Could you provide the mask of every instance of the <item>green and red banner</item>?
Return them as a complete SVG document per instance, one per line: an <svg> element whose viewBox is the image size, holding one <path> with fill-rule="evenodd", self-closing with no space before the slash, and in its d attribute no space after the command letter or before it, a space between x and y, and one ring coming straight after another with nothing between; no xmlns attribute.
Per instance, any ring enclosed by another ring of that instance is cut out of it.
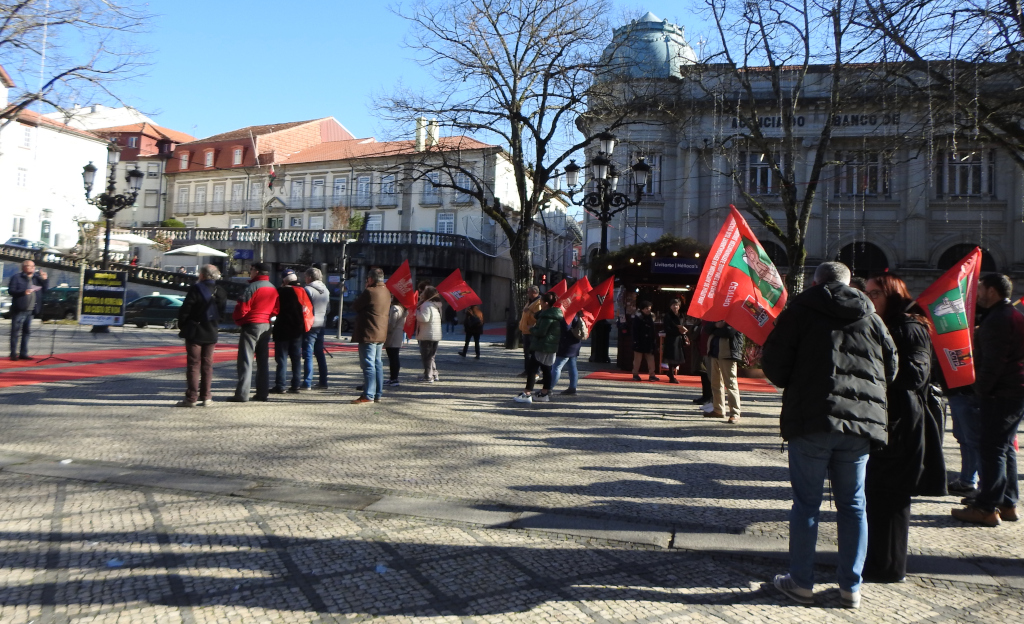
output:
<svg viewBox="0 0 1024 624"><path fill-rule="evenodd" d="M454 310L459 311L472 305L478 305L483 302L479 297L468 285L463 279L459 269L454 269L456 270L437 286L437 291Z"/></svg>
<svg viewBox="0 0 1024 624"><path fill-rule="evenodd" d="M917 302L925 311L932 323L931 336L934 350L938 357L948 388L954 388L972 384L975 380L973 357L973 340L977 286L979 280L982 258L981 247L977 247L917 297Z"/></svg>
<svg viewBox="0 0 1024 624"><path fill-rule="evenodd" d="M614 307L614 276L611 276L588 293L583 299L582 305L575 311L582 310L583 314L582 320L588 326L588 331L597 320L611 320L615 318Z"/></svg>
<svg viewBox="0 0 1024 624"><path fill-rule="evenodd" d="M787 293L780 274L735 206L730 206L731 211L715 240L703 269L688 310L688 315L708 321L725 321L761 346L774 327L775 320L786 305Z"/></svg>

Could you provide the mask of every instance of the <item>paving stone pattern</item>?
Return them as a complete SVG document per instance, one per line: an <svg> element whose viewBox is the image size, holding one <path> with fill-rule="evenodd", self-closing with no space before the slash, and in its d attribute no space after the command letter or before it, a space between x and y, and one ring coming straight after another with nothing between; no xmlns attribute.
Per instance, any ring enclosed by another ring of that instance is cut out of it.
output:
<svg viewBox="0 0 1024 624"><path fill-rule="evenodd" d="M488 344L480 361L455 355L462 342L444 341L439 358L441 383L415 384L418 351L413 343L404 352L403 384L377 405L350 405L360 381L354 353L337 353L330 361L332 391L272 396L270 403L220 404L208 409L174 409L183 392L183 370L6 388L0 405L0 512L5 537L0 549L0 622L328 621L377 617L397 621L876 621L1022 621L1024 613L1024 524L1008 522L995 529L962 526L948 516L957 498L915 500L911 532L913 573L906 585L865 587L865 607L857 613L837 609L836 587L819 584L819 610L793 606L762 584L784 569L790 489L777 426L780 395L744 394L744 417L737 426L705 418L689 402L695 390L661 385L581 381L579 395L523 407L510 401L522 387L519 355ZM63 331L57 351L175 344L173 331L127 329L99 338ZM590 526L649 525L669 531L674 549L593 538L607 533L574 529L569 518L586 519ZM216 367L215 398L225 400L233 388L233 362ZM819 541L824 552L835 542L834 509L825 501ZM485 512L510 514L523 520L492 529ZM79 478L65 478L50 466L71 457ZM959 467L952 436L946 437L950 469ZM715 547L714 533L722 534L727 547ZM829 582L834 573L825 566L819 578ZM216 496L246 488L243 496ZM529 523L536 517L562 520Z"/></svg>

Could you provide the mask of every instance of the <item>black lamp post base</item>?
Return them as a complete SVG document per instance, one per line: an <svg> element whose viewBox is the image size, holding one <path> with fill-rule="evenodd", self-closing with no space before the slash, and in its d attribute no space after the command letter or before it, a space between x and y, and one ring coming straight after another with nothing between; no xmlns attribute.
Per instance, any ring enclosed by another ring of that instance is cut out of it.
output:
<svg viewBox="0 0 1024 624"><path fill-rule="evenodd" d="M97 325L93 325L90 333L109 333L110 331L109 326Z"/></svg>

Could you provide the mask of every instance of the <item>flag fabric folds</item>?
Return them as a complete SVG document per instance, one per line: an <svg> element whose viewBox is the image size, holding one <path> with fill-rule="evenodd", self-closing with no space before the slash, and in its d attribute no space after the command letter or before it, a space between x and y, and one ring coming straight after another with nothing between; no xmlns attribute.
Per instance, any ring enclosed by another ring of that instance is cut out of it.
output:
<svg viewBox="0 0 1024 624"><path fill-rule="evenodd" d="M568 284L566 279L563 280L551 288L547 291L554 293L558 299L562 299L566 294L568 290Z"/></svg>
<svg viewBox="0 0 1024 624"><path fill-rule="evenodd" d="M925 311L932 323L931 334L932 342L948 387L953 388L972 384L975 380L973 357L973 340L977 286L981 270L982 254L980 247L976 248L941 276L917 298L917 302Z"/></svg>
<svg viewBox="0 0 1024 624"><path fill-rule="evenodd" d="M563 310L563 315L567 323L570 323L577 312L582 308L586 301L586 297L592 289L588 279L585 276L575 282L560 299L558 304Z"/></svg>
<svg viewBox="0 0 1024 624"><path fill-rule="evenodd" d="M413 282L408 260L406 260L391 276L386 283L387 288L406 309L414 309L416 304L417 294Z"/></svg>
<svg viewBox="0 0 1024 624"><path fill-rule="evenodd" d="M411 298L411 305L406 307L408 311L406 319L403 328L405 335L410 338L415 334L417 322L415 311L418 304L418 298L419 294L417 291L413 290Z"/></svg>
<svg viewBox="0 0 1024 624"><path fill-rule="evenodd" d="M588 326L588 332L595 322L601 320L611 320L615 318L614 307L614 275L592 289L584 298L581 307L583 314L582 320Z"/></svg>
<svg viewBox="0 0 1024 624"><path fill-rule="evenodd" d="M463 279L460 270L457 269L436 287L438 292L454 310L460 311L472 305L478 305L483 302L479 297L468 285Z"/></svg>
<svg viewBox="0 0 1024 624"><path fill-rule="evenodd" d="M775 320L786 304L787 292L778 271L738 210L730 205L731 210L712 247L705 263L687 314L708 321L725 321L761 346L774 327Z"/></svg>

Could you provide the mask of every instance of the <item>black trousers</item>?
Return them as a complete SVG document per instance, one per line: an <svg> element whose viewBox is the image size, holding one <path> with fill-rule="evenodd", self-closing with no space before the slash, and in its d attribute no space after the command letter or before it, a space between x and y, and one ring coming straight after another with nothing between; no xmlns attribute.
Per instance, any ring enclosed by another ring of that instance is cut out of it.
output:
<svg viewBox="0 0 1024 624"><path fill-rule="evenodd" d="M463 350L463 354L468 353L469 344L471 339L475 340L475 353L478 358L480 354L480 334L467 334L465 338L465 342Z"/></svg>
<svg viewBox="0 0 1024 624"><path fill-rule="evenodd" d="M702 392L701 396L709 398L712 397L712 391L710 382L709 377L707 372L700 372L699 375L701 380L702 388Z"/></svg>
<svg viewBox="0 0 1024 624"><path fill-rule="evenodd" d="M536 371L540 370L542 374L542 389L549 392L551 388L551 372L552 366L542 364L531 354L527 364L526 391L530 392L534 389Z"/></svg>
<svg viewBox="0 0 1024 624"><path fill-rule="evenodd" d="M388 359L390 370L390 381L398 381L400 369L400 348L391 348L389 347L384 349Z"/></svg>
<svg viewBox="0 0 1024 624"><path fill-rule="evenodd" d="M524 333L522 336L522 340L524 357L524 370L528 370L532 359L532 351L530 348L530 344L532 336L528 333Z"/></svg>
<svg viewBox="0 0 1024 624"><path fill-rule="evenodd" d="M909 527L911 508L911 495L867 489L865 494L866 498L866 512L868 528L868 543L863 575L864 579L869 582L895 582L905 577L908 553Z"/></svg>

